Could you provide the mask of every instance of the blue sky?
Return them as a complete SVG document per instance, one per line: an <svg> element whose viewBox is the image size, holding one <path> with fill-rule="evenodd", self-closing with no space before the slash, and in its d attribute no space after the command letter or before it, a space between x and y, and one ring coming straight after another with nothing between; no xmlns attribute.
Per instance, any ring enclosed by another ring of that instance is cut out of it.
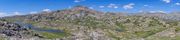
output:
<svg viewBox="0 0 180 40"><path fill-rule="evenodd" d="M102 11L108 12L106 11L115 12L138 12L145 11L158 12L156 11L161 12L169 12L180 11L180 0L0 0L0 16L4 16L17 15L27 14L31 13L35 13L43 11L50 11L57 10L66 9L77 5L81 5L86 6L92 9Z"/></svg>

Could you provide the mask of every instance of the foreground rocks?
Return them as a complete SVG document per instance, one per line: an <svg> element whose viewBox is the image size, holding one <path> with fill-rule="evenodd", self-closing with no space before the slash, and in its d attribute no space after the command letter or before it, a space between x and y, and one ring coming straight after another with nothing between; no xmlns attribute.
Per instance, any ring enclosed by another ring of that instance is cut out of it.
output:
<svg viewBox="0 0 180 40"><path fill-rule="evenodd" d="M1 34L5 36L10 37L21 38L25 38L34 37L38 35L39 34L34 35L36 34L32 32L34 31L32 31L28 28L26 28L18 24L4 21L1 20L0 23L0 34Z"/></svg>

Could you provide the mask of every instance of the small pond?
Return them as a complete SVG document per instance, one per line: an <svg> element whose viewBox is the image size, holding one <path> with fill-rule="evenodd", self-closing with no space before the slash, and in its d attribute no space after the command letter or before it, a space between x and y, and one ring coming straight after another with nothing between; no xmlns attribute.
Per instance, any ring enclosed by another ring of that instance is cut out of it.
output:
<svg viewBox="0 0 180 40"><path fill-rule="evenodd" d="M52 29L48 29L40 28L36 27L31 24L24 23L19 21L14 22L16 23L23 27L24 28L28 28L36 31L49 32L53 33L51 32L56 33L63 33L63 31L62 30Z"/></svg>

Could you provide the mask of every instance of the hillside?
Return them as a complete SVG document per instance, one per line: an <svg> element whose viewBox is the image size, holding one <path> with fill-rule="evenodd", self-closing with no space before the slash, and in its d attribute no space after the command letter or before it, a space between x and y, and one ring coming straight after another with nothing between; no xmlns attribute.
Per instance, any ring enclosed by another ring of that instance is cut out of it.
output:
<svg viewBox="0 0 180 40"><path fill-rule="evenodd" d="M0 36L1 34L0 39L4 40L19 39L23 40L26 39L32 39L37 40L42 39L50 39L69 40L180 40L180 25L179 16L173 16L179 14L177 13L171 14L157 13L147 13L143 14L139 13L134 15L128 15L124 13L118 13L102 12L87 8L87 7L82 6L78 6L70 9L60 10L48 12L40 12L40 14L36 14L22 15L17 16L5 17L1 18L0 23Z"/></svg>

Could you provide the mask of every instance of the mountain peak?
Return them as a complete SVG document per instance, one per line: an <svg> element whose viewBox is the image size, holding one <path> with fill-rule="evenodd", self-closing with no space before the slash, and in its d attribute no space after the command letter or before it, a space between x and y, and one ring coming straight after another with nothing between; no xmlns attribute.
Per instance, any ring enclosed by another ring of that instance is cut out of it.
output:
<svg viewBox="0 0 180 40"><path fill-rule="evenodd" d="M75 10L89 10L89 8L85 6L76 6L71 9Z"/></svg>

